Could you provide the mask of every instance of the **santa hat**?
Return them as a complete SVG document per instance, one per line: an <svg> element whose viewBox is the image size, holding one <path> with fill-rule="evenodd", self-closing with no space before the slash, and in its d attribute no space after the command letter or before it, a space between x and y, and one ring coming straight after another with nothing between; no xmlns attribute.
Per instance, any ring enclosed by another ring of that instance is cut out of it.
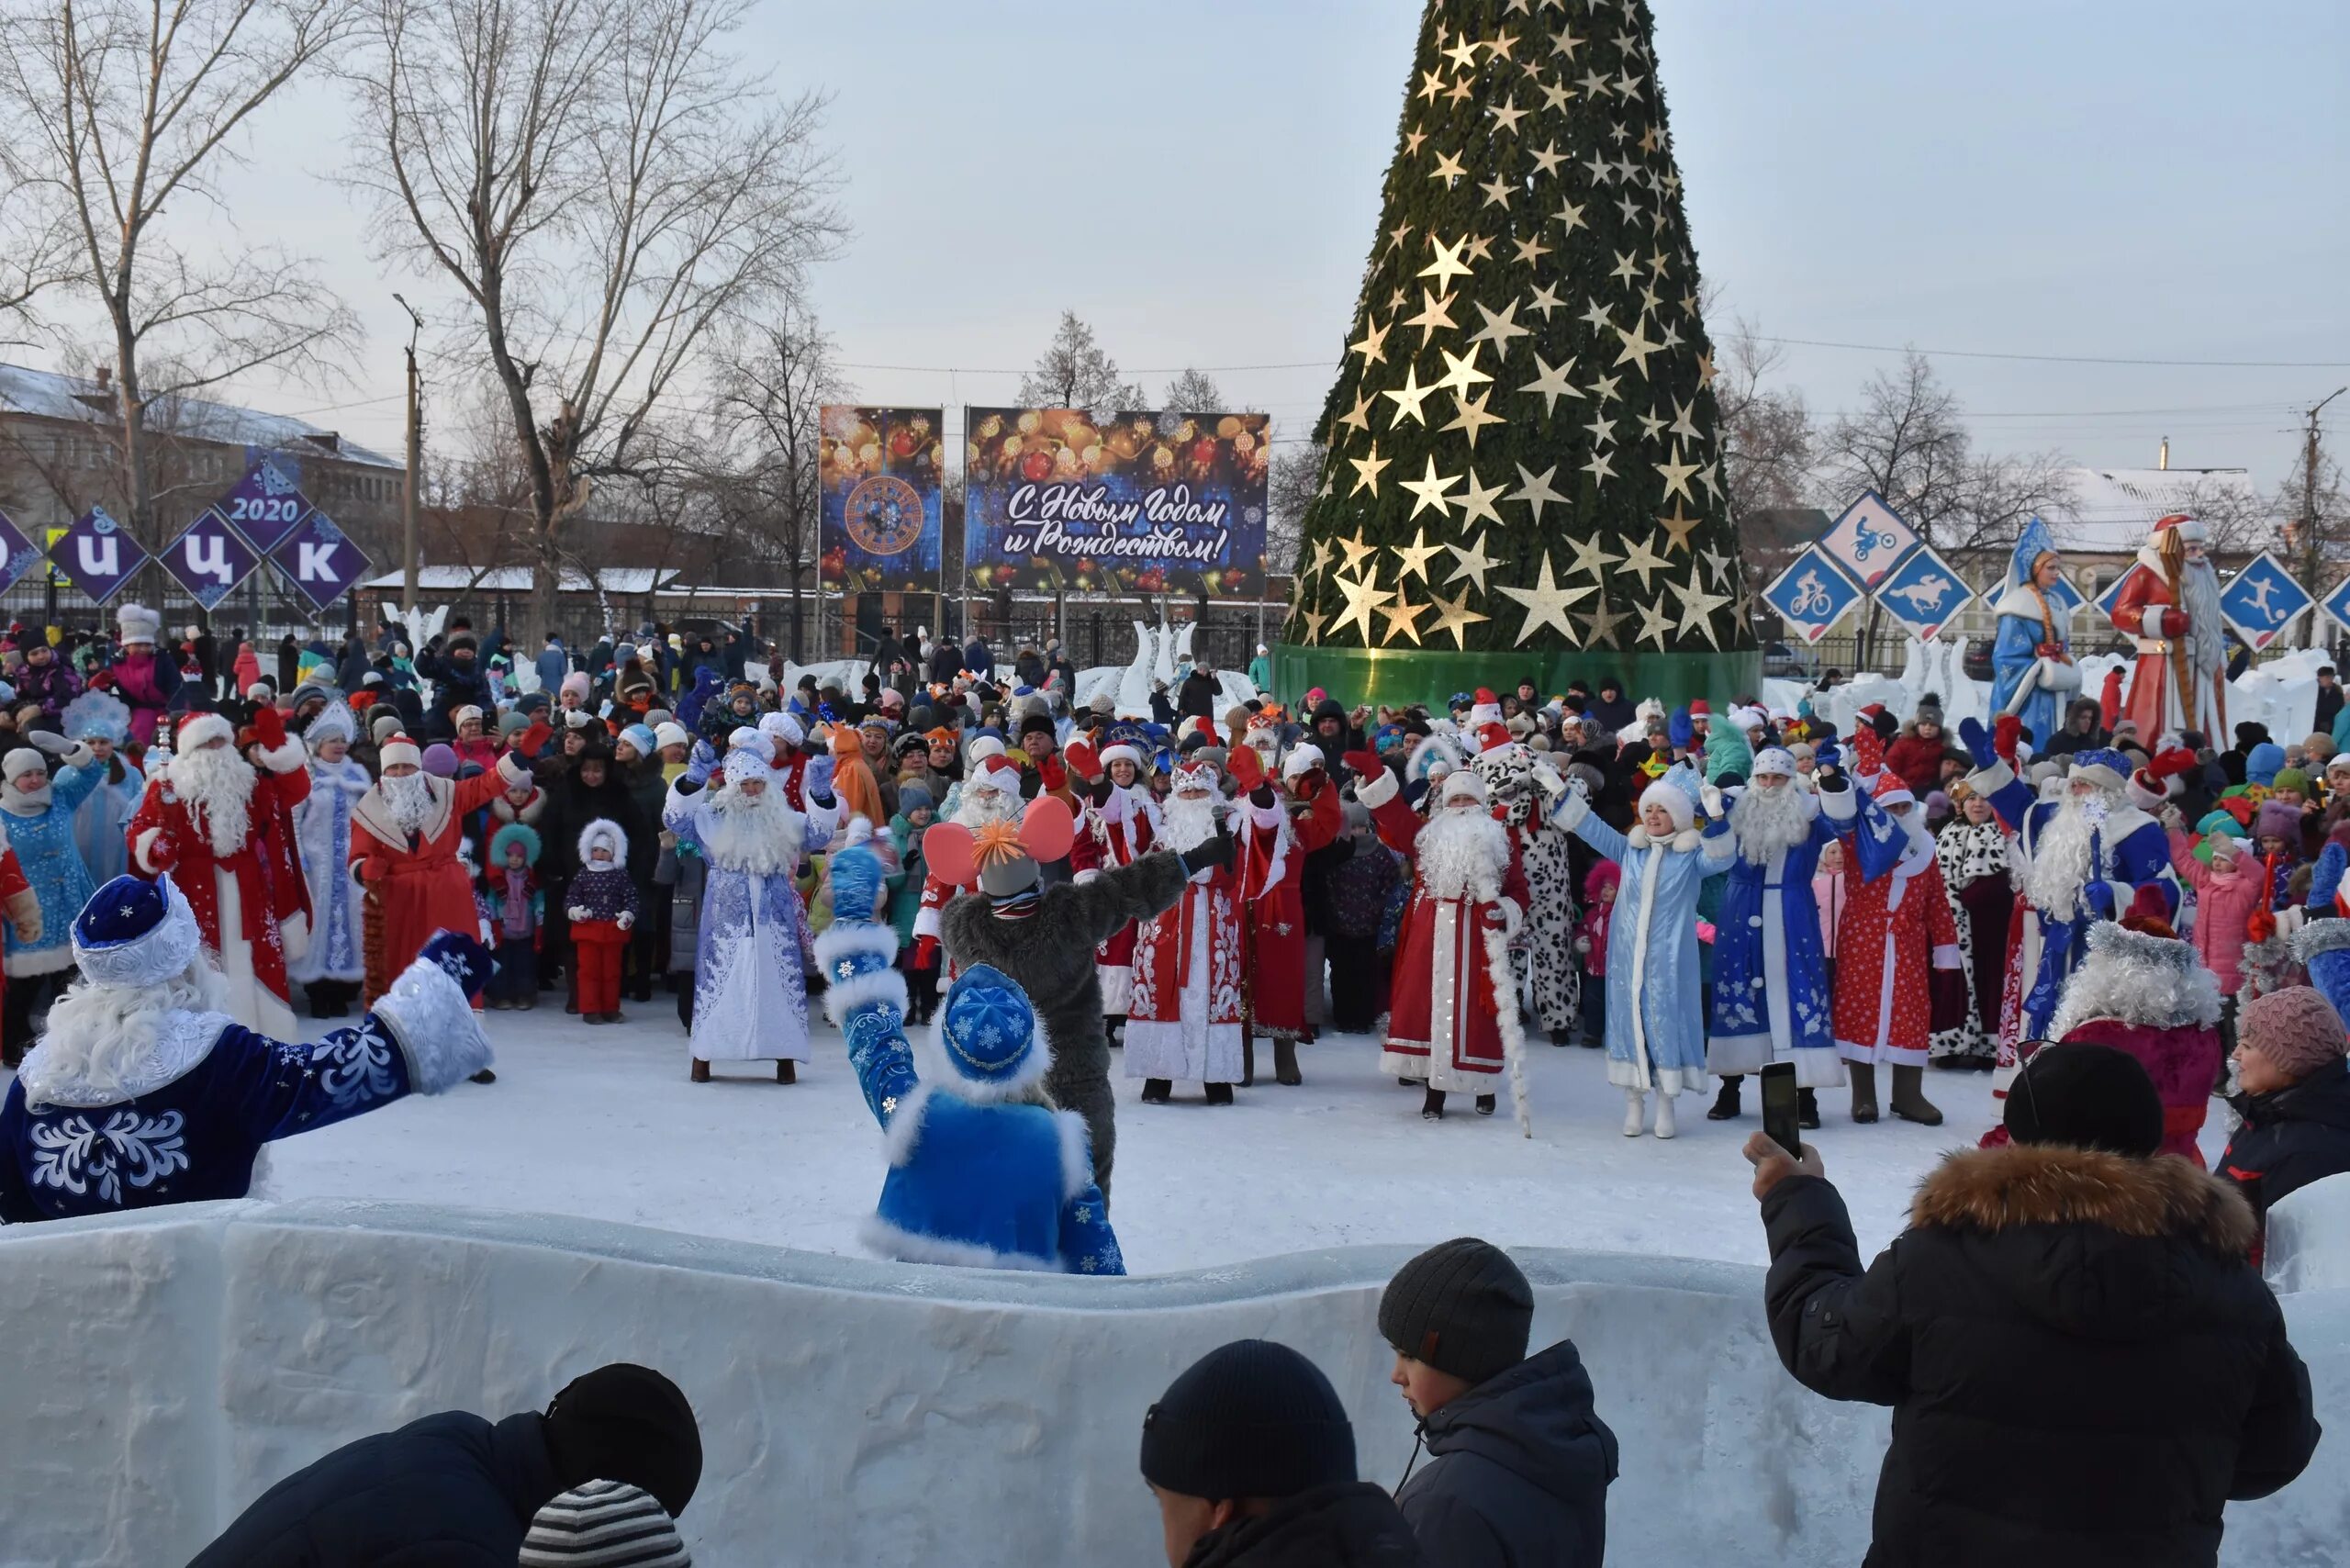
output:
<svg viewBox="0 0 2350 1568"><path fill-rule="evenodd" d="M234 729L227 718L216 712L189 714L179 724L174 734L174 749L184 752L201 748L216 740L229 741L234 740Z"/></svg>
<svg viewBox="0 0 2350 1568"><path fill-rule="evenodd" d="M2132 769L2131 764L2121 753L2109 748L2076 752L2069 778L2076 781L2086 779L2109 794L2119 795L2124 790Z"/></svg>
<svg viewBox="0 0 2350 1568"><path fill-rule="evenodd" d="M1889 770L1879 773L1872 790L1872 797L1880 807L1915 803L1916 797L1900 777Z"/></svg>
<svg viewBox="0 0 2350 1568"><path fill-rule="evenodd" d="M1711 709L1707 700L1702 697L1693 700L1687 706L1686 711L1692 719L1711 719Z"/></svg>
<svg viewBox="0 0 2350 1568"><path fill-rule="evenodd" d="M384 770L399 764L406 764L421 767L422 754L416 742L404 734L396 733L382 743L379 748L379 767Z"/></svg>
<svg viewBox="0 0 2350 1568"><path fill-rule="evenodd" d="M118 640L126 644L141 643L151 644L158 640L162 622L158 612L133 602L125 605L118 612Z"/></svg>
<svg viewBox="0 0 2350 1568"><path fill-rule="evenodd" d="M1295 778L1315 770L1326 768L1326 759L1319 747L1311 743L1299 745L1292 750L1283 764L1281 773L1285 779Z"/></svg>
<svg viewBox="0 0 2350 1568"><path fill-rule="evenodd" d="M2150 882L2139 885L2121 923L2128 930L2165 939L2175 939L2177 935L2170 923L2171 910L2168 902L2157 884Z"/></svg>
<svg viewBox="0 0 2350 1568"><path fill-rule="evenodd" d="M1135 766L1138 771L1144 768L1146 764L1143 755L1135 745L1124 742L1108 746L1100 755L1098 760L1105 768L1113 762L1124 760Z"/></svg>
<svg viewBox="0 0 2350 1568"><path fill-rule="evenodd" d="M982 759L973 771L965 787L1017 793L1020 777L1018 767L1002 756L1000 749L997 753Z"/></svg>
<svg viewBox="0 0 2350 1568"><path fill-rule="evenodd" d="M1439 799L1448 804L1459 799L1483 802L1487 799L1487 789L1483 779L1474 769L1463 767L1455 769L1447 774L1438 787Z"/></svg>
<svg viewBox="0 0 2350 1568"><path fill-rule="evenodd" d="M2156 521L2152 529L2152 541L2158 547L2163 543L2159 536L2166 532L2174 532L2181 543L2202 543L2208 538L2203 525L2189 514L2171 514Z"/></svg>
<svg viewBox="0 0 2350 1568"><path fill-rule="evenodd" d="M1488 688L1480 687L1475 691L1465 720L1466 726L1472 731L1488 722L1498 722L1501 718L1499 700L1495 693Z"/></svg>
<svg viewBox="0 0 2350 1568"><path fill-rule="evenodd" d="M73 924L72 940L74 957L84 981L104 987L156 987L185 971L201 952L201 935L189 904L167 875L150 882L129 875L114 878L89 899Z"/></svg>
<svg viewBox="0 0 2350 1568"><path fill-rule="evenodd" d="M2129 796L2132 803L2148 812L2157 809L2165 801L2180 797L2185 790L2182 775L2198 766L2194 754L2183 748L2175 747L2156 754L2146 767L2134 770L2129 778Z"/></svg>
<svg viewBox="0 0 2350 1568"><path fill-rule="evenodd" d="M1472 733L1481 756L1494 753L1515 744L1514 737L1506 726L1495 720L1476 725Z"/></svg>
<svg viewBox="0 0 2350 1568"><path fill-rule="evenodd" d="M1757 778L1766 775L1773 775L1792 778L1796 774L1796 760L1791 751L1777 747L1768 747L1755 754L1750 770L1750 777Z"/></svg>

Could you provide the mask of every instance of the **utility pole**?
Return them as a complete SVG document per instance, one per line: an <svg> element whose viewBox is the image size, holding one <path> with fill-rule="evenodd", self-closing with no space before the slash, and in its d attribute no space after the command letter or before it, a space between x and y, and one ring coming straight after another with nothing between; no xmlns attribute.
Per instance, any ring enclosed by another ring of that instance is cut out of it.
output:
<svg viewBox="0 0 2350 1568"><path fill-rule="evenodd" d="M412 329L406 353L406 462L402 510L403 532L403 613L412 618L419 606L419 525L421 429L420 387L415 345L421 328L420 315L396 291L394 297L411 318Z"/></svg>
<svg viewBox="0 0 2350 1568"><path fill-rule="evenodd" d="M2304 457L2303 583L2310 594L2322 593L2322 531L2318 509L2319 415L2329 403L2350 390L2349 386L2338 388L2307 410ZM2320 646L2323 611L2311 610L2308 646Z"/></svg>

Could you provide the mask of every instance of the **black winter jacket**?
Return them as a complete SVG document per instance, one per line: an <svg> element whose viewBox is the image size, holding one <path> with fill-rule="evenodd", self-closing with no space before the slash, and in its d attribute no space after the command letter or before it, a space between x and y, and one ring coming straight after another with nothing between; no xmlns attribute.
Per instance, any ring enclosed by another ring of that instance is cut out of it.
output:
<svg viewBox="0 0 2350 1568"><path fill-rule="evenodd" d="M2220 1167L2264 1221L2269 1205L2312 1182L2350 1170L2350 1062L2339 1058L2296 1084L2263 1096L2235 1096L2230 1103L2244 1119L2221 1158Z"/></svg>
<svg viewBox="0 0 2350 1568"><path fill-rule="evenodd" d="M1202 1538L1186 1559L1185 1568L1418 1568L1437 1561L1424 1557L1394 1503L1374 1484L1357 1482L1328 1485L1288 1498L1262 1517L1240 1518Z"/></svg>
<svg viewBox="0 0 2350 1568"><path fill-rule="evenodd" d="M451 1410L337 1449L269 1489L192 1562L188 1568L511 1568L535 1511L561 1492L536 1412L513 1415L495 1424L467 1412Z"/></svg>
<svg viewBox="0 0 2350 1568"><path fill-rule="evenodd" d="M1617 1475L1617 1440L1595 1411L1593 1386L1572 1342L1561 1341L1460 1394L1421 1422L1429 1459L1397 1490L1396 1502L1427 1559L1446 1568L1598 1568L1605 1555L1606 1487Z"/></svg>
<svg viewBox="0 0 2350 1568"><path fill-rule="evenodd" d="M1766 1288L1769 1324L1783 1361L1799 1381L1824 1396L1893 1406L1892 1439L1881 1470L1867 1568L1916 1564L2159 1568L2216 1562L2226 1500L2266 1496L2302 1472L2319 1439L2308 1372L2288 1342L2279 1305L2247 1260L2256 1224L2231 1185L2174 1157L2138 1159L2065 1147L2014 1146L1951 1154L1918 1189L1909 1227L1864 1271L1841 1198L1825 1179L1785 1178L1762 1204L1773 1258Z"/></svg>

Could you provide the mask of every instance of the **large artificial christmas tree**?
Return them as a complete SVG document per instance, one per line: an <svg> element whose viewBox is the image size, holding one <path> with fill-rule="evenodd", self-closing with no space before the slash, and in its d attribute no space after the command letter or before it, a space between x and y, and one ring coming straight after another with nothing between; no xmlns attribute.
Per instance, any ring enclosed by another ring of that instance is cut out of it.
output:
<svg viewBox="0 0 2350 1568"><path fill-rule="evenodd" d="M1316 432L1328 453L1320 492L1307 512L1276 680L1285 694L1319 685L1348 700L1412 701L1530 678L1548 695L1574 677L1622 676L1633 695L1722 696L1757 684L1760 662L1719 469L1711 353L1643 0L1429 0L1345 362Z"/></svg>

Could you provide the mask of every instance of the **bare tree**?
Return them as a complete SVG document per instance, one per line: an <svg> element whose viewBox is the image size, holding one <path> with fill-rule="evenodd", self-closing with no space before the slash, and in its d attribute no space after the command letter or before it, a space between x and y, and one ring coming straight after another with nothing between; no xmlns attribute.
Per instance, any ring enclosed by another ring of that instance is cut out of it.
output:
<svg viewBox="0 0 2350 1568"><path fill-rule="evenodd" d="M1265 555L1269 573L1293 574L1302 543L1306 511L1322 491L1328 449L1316 441L1277 445L1269 474Z"/></svg>
<svg viewBox="0 0 2350 1568"><path fill-rule="evenodd" d="M270 98L348 34L349 0L19 0L0 11L0 170L11 185L12 221L25 225L33 271L7 290L23 296L54 279L70 300L102 314L110 333L111 390L123 431L118 449L127 521L146 544L158 545L150 419L155 406L259 369L318 380L347 359L357 332L352 317L303 263L272 247L222 242L218 173L242 161L241 140Z"/></svg>
<svg viewBox="0 0 2350 1568"><path fill-rule="evenodd" d="M1810 416L1800 389L1771 385L1782 368L1785 351L1763 340L1751 323L1736 317L1728 333L1715 342L1720 360L1713 387L1722 449L1722 468L1733 524L1760 510L1791 509L1807 505L1812 492L1813 444Z"/></svg>
<svg viewBox="0 0 2350 1568"><path fill-rule="evenodd" d="M1073 312L1065 310L1052 342L1021 383L1018 397L1023 405L1042 408L1063 408L1093 410L1140 409L1147 406L1147 395L1139 385L1125 381L1114 363L1098 344L1091 328Z"/></svg>
<svg viewBox="0 0 2350 1568"><path fill-rule="evenodd" d="M779 99L735 61L747 0L367 0L377 56L357 84L367 129L353 180L375 197L383 253L456 283L469 305L464 345L487 353L530 484L534 542L532 611L543 623L553 617L565 530L581 512L596 480L627 475L648 421L725 331L799 291L807 264L831 252L845 229L830 198L835 176L816 139L824 99L814 92Z"/></svg>
<svg viewBox="0 0 2350 1568"><path fill-rule="evenodd" d="M1221 412L1226 409L1220 387L1211 375L1195 368L1187 368L1168 384L1161 406L1164 409L1181 412Z"/></svg>
<svg viewBox="0 0 2350 1568"><path fill-rule="evenodd" d="M821 412L826 403L842 401L851 395L834 363L833 344L810 317L787 315L764 328L720 365L712 419L722 439L722 504L767 555L784 565L791 588L789 656L795 663L805 659L803 593L811 585L819 545Z"/></svg>

